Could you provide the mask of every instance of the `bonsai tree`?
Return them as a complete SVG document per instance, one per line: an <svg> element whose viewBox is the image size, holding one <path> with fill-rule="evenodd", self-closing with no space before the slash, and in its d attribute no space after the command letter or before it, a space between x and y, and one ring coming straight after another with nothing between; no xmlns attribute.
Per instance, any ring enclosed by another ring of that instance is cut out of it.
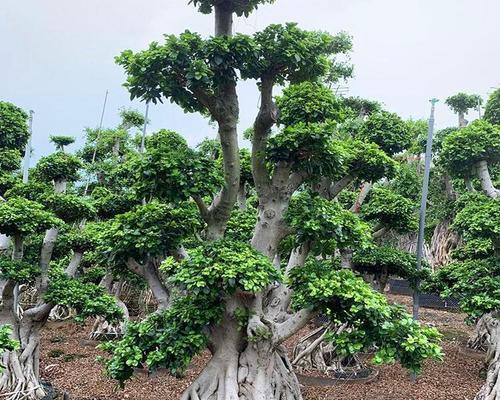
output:
<svg viewBox="0 0 500 400"><path fill-rule="evenodd" d="M500 89L496 89L490 96L488 100L485 108L484 119L490 123L496 125L500 125Z"/></svg>
<svg viewBox="0 0 500 400"><path fill-rule="evenodd" d="M56 150L60 151L64 151L64 147L74 143L75 140L74 137L68 136L50 136L50 141L56 146Z"/></svg>
<svg viewBox="0 0 500 400"><path fill-rule="evenodd" d="M345 35L333 36L326 33L302 31L295 24L273 25L252 36L232 35L232 14L249 14L261 1L193 1L204 12L215 11L216 36L205 40L193 32L167 36L164 44L154 43L147 49L137 53L127 50L117 59L127 73L127 86L132 96L156 102L167 98L189 112L198 112L211 117L217 124L222 150L223 183L213 195L190 194L205 225L201 242L186 247L188 256L177 261L167 258L163 263L163 270L170 284L179 289L181 295L169 304L164 311L152 314L142 322L130 324L123 339L111 345L114 354L107 364L108 374L120 380L128 379L136 366L165 367L175 374L186 368L193 355L208 347L213 356L205 368L183 395L182 399L240 398L249 399L301 399L300 389L289 360L281 345L319 312L327 313L334 319L352 323L354 333L332 338L338 342L353 343L356 350L379 343L378 361L402 360L405 366L417 370L424 358L439 358L438 335L434 329L423 328L393 307L350 271L331 270L328 259L316 269L306 262L314 259L314 254L307 250L307 235L297 235L287 221L287 212L293 199L322 180L335 184L349 173L348 151L342 138L336 135L336 121L285 123L275 135L271 130L281 115L273 99L274 86L320 81L330 75L337 54L347 52L351 46ZM261 94L259 111L253 127L251 157L252 172L258 204L253 234L250 242L241 242L224 237L240 188L241 168L237 129L238 114L237 81L238 77L257 80ZM291 238L295 244L283 269L278 261L281 242ZM346 210L339 216L355 226L356 217ZM323 230L328 233L337 225L333 214ZM317 222L323 216L310 214L310 218ZM336 235L343 241L350 241L339 231ZM184 176L176 177L175 182L183 182ZM417 338L418 346L412 345L413 338Z"/></svg>
<svg viewBox="0 0 500 400"><path fill-rule="evenodd" d="M12 173L20 168L21 159L27 142L29 138L28 121L28 116L23 110L11 103L0 101L0 197L4 195L5 191L14 186L19 179L19 177ZM0 233L0 253L10 246L10 239L6 236Z"/></svg>
<svg viewBox="0 0 500 400"><path fill-rule="evenodd" d="M458 116L458 127L461 128L467 126L468 122L465 118L465 114L472 108L477 109L481 106L482 102L482 98L478 95L469 95L465 93L461 92L446 99L446 103Z"/></svg>
<svg viewBox="0 0 500 400"><path fill-rule="evenodd" d="M454 296L460 299L460 307L468 316L468 321L476 324L473 336L468 340L468 346L477 350L487 350L486 361L488 365L487 381L476 398L481 399L494 398L499 395L499 379L498 375L499 355L497 350L500 337L497 329L499 321L498 314L500 307L500 294L498 290L500 283L500 265L498 253L500 246L499 238L500 234L499 226L500 205L497 200L478 193L471 193L459 199L457 203L458 211L452 226L464 237L464 245L455 252L455 258L453 262L443 267L435 273L429 286L444 296Z"/></svg>
<svg viewBox="0 0 500 400"><path fill-rule="evenodd" d="M46 388L40 380L39 369L40 333L48 318L51 310L57 304L75 308L82 318L91 315L101 314L113 318L119 318L120 310L115 307L113 299L105 296L97 286L85 284L75 278L84 248L81 239L74 242L73 250L58 261L53 258L54 247L60 231L84 219L93 218L93 208L79 196L66 192L67 183L77 179L80 162L73 156L59 151L40 160L33 175L39 181L28 184L19 183L5 193L5 201L0 202L0 232L12 238L12 245L0 258L0 282L2 301L0 309L1 323L11 326L12 331L10 337L15 346L6 347L3 355L4 369L0 378L0 391L7 393L14 399L43 399L46 394ZM33 287L36 294L36 303L20 312L19 289L21 285Z"/></svg>
<svg viewBox="0 0 500 400"><path fill-rule="evenodd" d="M493 198L499 197L499 191L494 185L490 172L490 168L497 164L500 159L500 129L497 125L493 125L483 120L476 120L470 126L453 132L446 136L443 143L439 158L439 162L451 175L465 178L468 183L469 190L473 190L469 178L475 175L479 178L484 193Z"/></svg>

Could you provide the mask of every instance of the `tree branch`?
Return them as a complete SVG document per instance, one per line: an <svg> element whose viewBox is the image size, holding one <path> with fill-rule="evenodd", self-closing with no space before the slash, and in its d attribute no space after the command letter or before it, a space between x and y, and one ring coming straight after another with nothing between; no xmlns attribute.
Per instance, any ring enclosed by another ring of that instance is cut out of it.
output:
<svg viewBox="0 0 500 400"><path fill-rule="evenodd" d="M268 78L262 78L260 87L261 97L259 112L254 122L254 130L252 142L252 171L257 192L260 194L267 189L271 182L268 171L265 164L265 154L267 143L271 128L276 123L278 116L278 110L272 98L272 95L274 83L272 79Z"/></svg>

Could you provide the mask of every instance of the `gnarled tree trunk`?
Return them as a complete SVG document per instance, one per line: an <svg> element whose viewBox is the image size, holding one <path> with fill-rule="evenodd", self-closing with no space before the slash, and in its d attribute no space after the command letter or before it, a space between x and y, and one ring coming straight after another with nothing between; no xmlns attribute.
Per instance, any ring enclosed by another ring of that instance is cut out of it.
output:
<svg viewBox="0 0 500 400"><path fill-rule="evenodd" d="M488 366L486 381L482 388L476 396L475 400L500 400L500 320L497 319L499 315L488 314L485 319L486 334L488 335L488 350L486 358L486 362Z"/></svg>
<svg viewBox="0 0 500 400"><path fill-rule="evenodd" d="M432 262L432 266L434 270L450 262L451 256L451 252L457 248L461 240L458 234L450 229L451 221L446 219L439 222L439 223L435 228L431 240L430 251Z"/></svg>

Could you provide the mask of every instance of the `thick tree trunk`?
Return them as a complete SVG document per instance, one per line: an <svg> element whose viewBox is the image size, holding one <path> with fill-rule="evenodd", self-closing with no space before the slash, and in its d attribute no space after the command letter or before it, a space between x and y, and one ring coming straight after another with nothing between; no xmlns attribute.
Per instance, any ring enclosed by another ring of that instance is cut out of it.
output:
<svg viewBox="0 0 500 400"><path fill-rule="evenodd" d="M486 381L482 388L476 396L474 400L500 400L500 321L497 319L499 315L488 315L485 322L486 330L488 337L488 350L486 358L486 362L488 366Z"/></svg>
<svg viewBox="0 0 500 400"><path fill-rule="evenodd" d="M274 346L270 340L264 340L256 342L247 342L243 350L240 349L242 338L237 326L222 325L224 332L221 336L222 341L213 354L212 358L198 377L182 396L180 400L302 400L300 386L284 349L279 346Z"/></svg>
<svg viewBox="0 0 500 400"><path fill-rule="evenodd" d="M465 113L461 112L459 112L458 115L458 124L459 128L462 128L467 126L468 122L465 118Z"/></svg>
<svg viewBox="0 0 500 400"><path fill-rule="evenodd" d="M451 221L446 219L439 222L439 223L435 228L431 240L430 249L432 264L434 270L451 261L451 252L457 248L461 241L460 236L455 232L450 229Z"/></svg>
<svg viewBox="0 0 500 400"><path fill-rule="evenodd" d="M500 190L495 188L491 179L490 173L489 173L487 161L482 160L476 164L476 168L477 174L479 178L483 192L488 196L495 199L500 197Z"/></svg>
<svg viewBox="0 0 500 400"><path fill-rule="evenodd" d="M4 394L6 399L11 400L38 400L44 398L46 393L40 381L39 366L40 340L40 332L46 322L52 307L46 303L26 311L21 320L16 314L13 308L14 304L10 301L4 301L0 318L1 324L8 323L13 327L13 339L18 341L20 349L16 351L6 352L2 355L2 363L4 368L0 378L0 392ZM4 294L7 299L12 297Z"/></svg>

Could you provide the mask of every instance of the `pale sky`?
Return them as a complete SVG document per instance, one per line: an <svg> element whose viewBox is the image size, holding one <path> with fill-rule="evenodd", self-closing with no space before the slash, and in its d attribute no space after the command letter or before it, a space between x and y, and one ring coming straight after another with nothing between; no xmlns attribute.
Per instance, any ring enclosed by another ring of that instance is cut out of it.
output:
<svg viewBox="0 0 500 400"><path fill-rule="evenodd" d="M97 127L106 89L110 92L103 126L112 127L118 123L118 112L121 107L134 107L144 111L144 104L130 103L128 94L121 84L125 81L122 69L114 63L114 57L125 49L141 50L154 40L161 41L163 34L178 33L188 29L207 35L212 34L213 16L200 14L183 0L0 0L0 100L12 102L26 110L35 110L34 137L35 159L52 151L47 137L52 134L81 136L85 126ZM348 82L349 94L381 101L388 110L396 112L405 118L428 118L430 106L428 100L433 97L441 99L436 111L436 128L456 125L456 118L443 103L445 98L460 91L480 94L485 98L493 87L500 87L500 0L277 0L275 4L263 6L247 19L238 19L235 24L236 31L249 34L262 29L270 23L298 22L301 28L331 32L346 31L354 37L353 61L356 76ZM150 131L165 127L183 133L192 146L213 133L207 121L197 115L185 114L178 107L167 102L150 108ZM241 132L251 124L257 111L258 96L253 83L239 84ZM478 113L472 112L468 119L476 118Z"/></svg>

